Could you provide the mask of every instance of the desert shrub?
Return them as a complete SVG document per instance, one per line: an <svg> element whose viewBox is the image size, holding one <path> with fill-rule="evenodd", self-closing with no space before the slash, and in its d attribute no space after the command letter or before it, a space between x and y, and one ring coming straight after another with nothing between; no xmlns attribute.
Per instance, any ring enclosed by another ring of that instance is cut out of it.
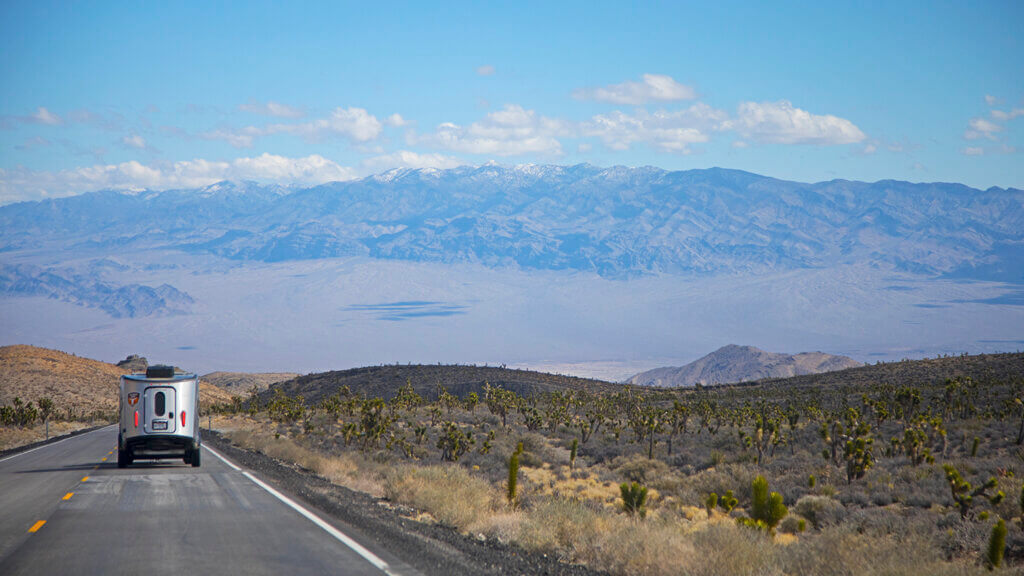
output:
<svg viewBox="0 0 1024 576"><path fill-rule="evenodd" d="M529 513L529 521L522 524L518 537L519 543L529 550L555 554L565 560L578 561L577 551L595 546L599 535L608 529L609 520L597 511L581 502L552 497L546 497L536 501Z"/></svg>
<svg viewBox="0 0 1024 576"><path fill-rule="evenodd" d="M733 463L729 463L712 469L707 469L688 477L678 493L679 497L686 502L695 503L701 502L708 493L715 492L721 495L727 490L735 490L735 497L745 500L749 499L751 482L756 475L755 468Z"/></svg>
<svg viewBox="0 0 1024 576"><path fill-rule="evenodd" d="M630 456L623 456L615 459L612 463L611 467L625 478L631 482L644 483L649 483L657 479L666 477L671 473L667 464L661 460L649 459L640 454L635 454Z"/></svg>
<svg viewBox="0 0 1024 576"><path fill-rule="evenodd" d="M934 504L951 505L952 501L950 494L950 487L943 471L939 466L930 466L912 467L908 466L900 469L897 475L897 487L896 498L901 502L909 506L924 508L929 508Z"/></svg>
<svg viewBox="0 0 1024 576"><path fill-rule="evenodd" d="M777 567L779 550L763 532L751 530L738 526L734 522L711 523L705 528L694 533L693 540L696 557L681 567L680 572L696 576L716 576L726 574L739 576L781 574Z"/></svg>
<svg viewBox="0 0 1024 576"><path fill-rule="evenodd" d="M499 496L496 490L485 480L471 474L463 468L455 465L435 465L431 466L397 466L386 472L384 479L384 494L389 500L427 512L441 523L464 531L472 529L475 524L485 521L498 507Z"/></svg>
<svg viewBox="0 0 1024 576"><path fill-rule="evenodd" d="M814 527L819 530L826 526L840 523L846 515L846 510L841 503L827 496L807 495L797 500L793 510L799 515L809 520Z"/></svg>
<svg viewBox="0 0 1024 576"><path fill-rule="evenodd" d="M924 574L931 576L959 575L973 572L962 564L946 562L941 552L926 538L908 534L898 538L859 533L854 529L844 526L838 527L834 526L827 528L814 537L800 538L798 542L788 547L781 559L783 571L788 574L812 574L818 576L847 576L853 574L860 576L916 576Z"/></svg>
<svg viewBox="0 0 1024 576"><path fill-rule="evenodd" d="M839 493L839 501L845 506L851 506L864 507L870 504L869 496L862 489L851 489Z"/></svg>
<svg viewBox="0 0 1024 576"><path fill-rule="evenodd" d="M807 523L805 519L795 514L790 514L785 517L779 525L778 531L782 533L795 534L805 531Z"/></svg>
<svg viewBox="0 0 1024 576"><path fill-rule="evenodd" d="M566 562L586 564L592 568L615 574L641 574L657 576L679 574L689 568L703 563L688 539L680 537L679 528L674 519L661 519L640 523L632 522L628 518L578 502L559 498L544 498L538 500L528 514L528 520L521 523L517 541L526 549L550 554Z"/></svg>
<svg viewBox="0 0 1024 576"><path fill-rule="evenodd" d="M620 517L613 522L598 541L599 547L580 551L582 559L589 559L589 565L613 574L624 575L641 574L655 576L665 576L676 575L690 567L701 564L704 560L696 555L692 543L687 539L680 537L678 526L670 521L650 521L637 524Z"/></svg>

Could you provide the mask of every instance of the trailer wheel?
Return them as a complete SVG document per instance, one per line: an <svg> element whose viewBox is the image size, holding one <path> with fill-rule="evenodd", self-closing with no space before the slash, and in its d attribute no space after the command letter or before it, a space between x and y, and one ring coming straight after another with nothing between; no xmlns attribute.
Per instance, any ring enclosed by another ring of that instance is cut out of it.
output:
<svg viewBox="0 0 1024 576"><path fill-rule="evenodd" d="M118 449L117 464L118 468L124 468L131 463L131 459L125 450Z"/></svg>
<svg viewBox="0 0 1024 576"><path fill-rule="evenodd" d="M192 467L200 467L201 463L201 457L200 459L201 450L202 449L198 448L191 452L191 456L190 458Z"/></svg>
<svg viewBox="0 0 1024 576"><path fill-rule="evenodd" d="M191 462L191 450L186 450L184 454L182 459L185 464L190 464Z"/></svg>

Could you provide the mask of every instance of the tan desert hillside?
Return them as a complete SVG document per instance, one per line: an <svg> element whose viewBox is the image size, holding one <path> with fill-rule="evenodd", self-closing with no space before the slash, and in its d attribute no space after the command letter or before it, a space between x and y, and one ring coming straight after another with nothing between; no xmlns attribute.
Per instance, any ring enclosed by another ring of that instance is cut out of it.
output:
<svg viewBox="0 0 1024 576"><path fill-rule="evenodd" d="M108 412L116 410L119 377L128 371L115 365L54 350L26 345L0 347L0 405L12 403L15 397L19 397L24 401L35 401L43 397L50 397L54 402L57 413L62 417L70 407L76 415L90 415L95 411ZM204 406L214 403L231 401L232 395L208 383L200 382L201 401Z"/></svg>

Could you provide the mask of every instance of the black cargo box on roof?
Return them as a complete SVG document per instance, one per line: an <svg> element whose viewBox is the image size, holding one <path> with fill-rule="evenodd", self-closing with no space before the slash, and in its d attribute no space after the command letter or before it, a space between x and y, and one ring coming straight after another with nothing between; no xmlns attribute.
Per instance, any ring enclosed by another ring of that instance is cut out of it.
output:
<svg viewBox="0 0 1024 576"><path fill-rule="evenodd" d="M173 378L175 374L174 366L158 365L157 365L147 367L146 374L146 378Z"/></svg>

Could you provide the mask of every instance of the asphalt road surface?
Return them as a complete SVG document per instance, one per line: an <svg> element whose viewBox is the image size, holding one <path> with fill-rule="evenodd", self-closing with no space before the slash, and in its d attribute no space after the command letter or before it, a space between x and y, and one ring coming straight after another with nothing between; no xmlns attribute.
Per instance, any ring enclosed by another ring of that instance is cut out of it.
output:
<svg viewBox="0 0 1024 576"><path fill-rule="evenodd" d="M409 573L411 569L385 551L368 549L318 515L261 482L256 476L222 460L213 450L204 445L202 466L195 469L179 460L139 460L124 470L116 468L116 427L112 426L0 459L0 575L94 574L171 575L213 574L280 575L317 574L371 575Z"/></svg>

